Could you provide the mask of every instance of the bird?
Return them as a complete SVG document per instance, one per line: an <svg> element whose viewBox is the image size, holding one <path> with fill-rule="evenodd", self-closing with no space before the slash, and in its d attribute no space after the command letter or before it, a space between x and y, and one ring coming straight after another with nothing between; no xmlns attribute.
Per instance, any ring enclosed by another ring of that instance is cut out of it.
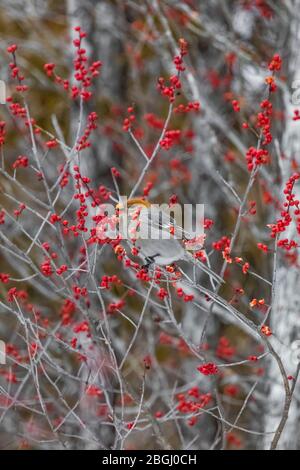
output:
<svg viewBox="0 0 300 470"><path fill-rule="evenodd" d="M195 246L191 241L186 238L186 233L183 228L179 226L169 213L159 210L156 205L153 206L147 199L135 197L127 200L125 205L121 201L115 206L120 219L126 213L127 217L127 221L125 229L122 234L123 239L126 239L129 244L134 246L138 254L144 261L143 268L148 269L155 264L159 266L168 266L180 260L192 262L197 265L210 277L219 283L223 282L223 279L215 273L205 264L199 260L194 258L190 251L191 249L195 250ZM196 250L200 250L204 243L205 236L203 235L198 238Z"/></svg>

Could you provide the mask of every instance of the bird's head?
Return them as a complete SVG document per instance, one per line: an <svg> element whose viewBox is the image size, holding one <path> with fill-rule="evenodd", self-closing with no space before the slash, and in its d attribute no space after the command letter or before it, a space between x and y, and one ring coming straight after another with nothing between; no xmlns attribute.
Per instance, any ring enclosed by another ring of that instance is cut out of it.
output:
<svg viewBox="0 0 300 470"><path fill-rule="evenodd" d="M145 199L141 198L132 198L127 200L127 208L130 208L134 206L139 206L149 208L151 205L149 201ZM122 202L121 202L117 204L116 207L117 210L124 209L124 206Z"/></svg>

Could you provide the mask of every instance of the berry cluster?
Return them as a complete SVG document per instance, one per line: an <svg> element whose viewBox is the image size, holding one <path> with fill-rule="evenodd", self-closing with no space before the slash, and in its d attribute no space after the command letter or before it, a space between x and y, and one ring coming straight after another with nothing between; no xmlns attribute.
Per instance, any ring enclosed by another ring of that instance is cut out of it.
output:
<svg viewBox="0 0 300 470"><path fill-rule="evenodd" d="M295 193L293 192L295 183L300 179L300 173L296 173L290 177L285 186L284 193L285 197L285 201L283 205L283 209L281 212L281 218L277 220L276 224L269 224L268 226L271 230L270 236L274 239L278 236L278 246L288 251L298 246L297 242L292 240L290 241L287 239L280 239L280 235L287 230L291 223L293 219L291 213L291 209L293 209L294 214L296 222L296 228L299 235L300 233L300 201L296 197Z"/></svg>
<svg viewBox="0 0 300 470"><path fill-rule="evenodd" d="M73 28L78 35L78 37L74 39L73 44L76 49L76 53L74 61L74 78L80 85L70 85L70 81L62 78L62 77L55 73L56 64L52 63L46 63L44 66L45 73L50 77L54 77L56 83L63 86L64 89L71 92L71 97L75 99L80 96L84 101L88 101L92 96L92 92L90 89L93 83L93 79L99 75L102 64L100 61L94 61L90 64L86 53L86 49L82 47L82 40L86 37L86 33L82 30L80 26Z"/></svg>
<svg viewBox="0 0 300 470"><path fill-rule="evenodd" d="M198 371L205 376L214 375L218 374L219 370L216 364L212 363L206 363L208 364L204 364L198 367L197 368Z"/></svg>
<svg viewBox="0 0 300 470"><path fill-rule="evenodd" d="M12 168L15 169L21 167L25 168L28 167L29 163L28 157L26 156L21 156L23 155L19 156L18 157L12 165Z"/></svg>
<svg viewBox="0 0 300 470"><path fill-rule="evenodd" d="M16 54L17 46L15 43L7 48L7 52L12 55L12 61L9 65L11 72L11 76L12 78L17 80L18 84L16 88L17 91L22 93L28 90L28 86L23 84L23 82L25 78L20 72L20 70L17 64L16 58Z"/></svg>

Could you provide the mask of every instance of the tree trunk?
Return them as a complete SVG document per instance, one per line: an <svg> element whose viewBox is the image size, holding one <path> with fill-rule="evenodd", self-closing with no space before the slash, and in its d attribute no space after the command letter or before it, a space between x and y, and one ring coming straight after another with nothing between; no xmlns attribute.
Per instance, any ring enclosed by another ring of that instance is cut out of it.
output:
<svg viewBox="0 0 300 470"><path fill-rule="evenodd" d="M271 316L271 326L277 338L275 346L277 352L282 359L288 375L295 375L297 367L297 353L292 354L293 343L300 338L299 328L300 324L299 310L300 306L300 273L299 268L279 259L280 266L277 271L276 296ZM281 149L284 155L282 162L282 193L285 183L293 173L292 160L295 159L299 169L300 161L300 151L299 122L292 120L293 112L296 108L291 101L292 84L295 79L299 78L300 62L299 50L300 38L300 22L299 17L291 16L290 27L290 35L288 41L289 60L288 67L288 86L290 90L284 98L285 104L286 126L283 133ZM268 377L268 412L265 419L265 431L273 431L277 428L283 412L284 404L284 391L277 364L273 360L269 362L267 373ZM281 437L278 448L288 450L299 448L300 440L300 419L299 396L299 385L296 385L295 394L289 413L289 417ZM294 224L285 237L291 239L298 239ZM294 0L293 5L293 11L299 12L300 0ZM269 435L264 442L267 449L270 444L271 438ZM299 188L295 188L295 192L300 193Z"/></svg>

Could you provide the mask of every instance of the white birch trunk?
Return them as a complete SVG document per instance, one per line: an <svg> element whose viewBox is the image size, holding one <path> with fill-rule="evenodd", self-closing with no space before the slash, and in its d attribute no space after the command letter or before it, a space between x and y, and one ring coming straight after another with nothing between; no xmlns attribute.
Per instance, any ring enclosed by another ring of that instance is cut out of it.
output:
<svg viewBox="0 0 300 470"><path fill-rule="evenodd" d="M288 375L294 375L297 367L296 355L291 353L293 342L300 339L300 269L283 263L283 259L279 256L276 286L276 295L271 320L271 325L279 341L276 341L275 349L282 359ZM282 138L282 151L286 158L282 160L282 191L286 182L293 172L291 166L291 161L294 157L300 166L300 132L299 121L292 121L293 111L298 108L291 101L293 81L300 78L300 57L299 53L300 37L300 20L296 16L291 18L289 44L288 85L290 93L287 93L284 100L285 104L286 125ZM267 399L268 407L268 412L265 417L265 431L272 431L276 429L282 416L284 404L284 391L280 374L276 363L272 360L268 365L267 373L269 390ZM288 420L280 440L278 448L288 450L299 448L300 442L300 425L299 386L296 386L294 398L289 413ZM286 237L295 239L299 238L293 225ZM294 0L293 5L293 11L300 12L300 0ZM271 438L269 435L265 440L265 447L269 448ZM300 195L299 187L295 187L295 192Z"/></svg>

